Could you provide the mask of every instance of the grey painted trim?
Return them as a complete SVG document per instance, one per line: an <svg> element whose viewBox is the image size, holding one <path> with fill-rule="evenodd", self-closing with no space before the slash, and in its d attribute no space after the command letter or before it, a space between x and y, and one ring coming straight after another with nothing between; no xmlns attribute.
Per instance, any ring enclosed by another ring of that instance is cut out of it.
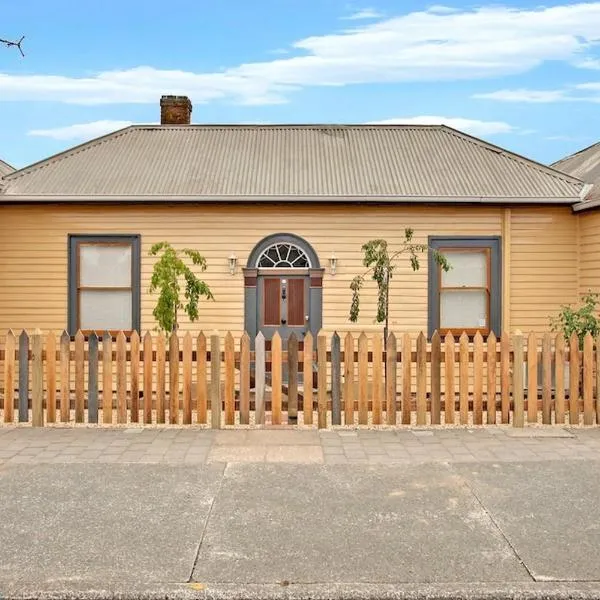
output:
<svg viewBox="0 0 600 600"><path fill-rule="evenodd" d="M502 298L502 238L498 236L429 236L428 241L430 248L437 249L443 247L450 248L454 247L459 248L482 247L491 249L491 266L490 313L490 330L500 337L502 324L502 308L501 304ZM433 254L429 251L428 262L428 335L430 339L435 330L439 328L439 281L437 277L432 277L431 274L437 272Z"/></svg>
<svg viewBox="0 0 600 600"><path fill-rule="evenodd" d="M276 233L263 238L253 249L248 257L247 268L256 268L256 264L259 258L268 247L276 243L292 243L298 246L305 251L311 263L311 268L320 268L320 263L317 254L311 245L303 238L293 233Z"/></svg>
<svg viewBox="0 0 600 600"><path fill-rule="evenodd" d="M134 330L140 331L141 321L141 236L137 234L119 234L113 235L91 234L68 234L68 331L71 336L75 335L77 328L77 316L76 312L77 298L76 280L77 276L77 267L75 256L76 244L82 241L90 243L130 242L132 246L132 326Z"/></svg>

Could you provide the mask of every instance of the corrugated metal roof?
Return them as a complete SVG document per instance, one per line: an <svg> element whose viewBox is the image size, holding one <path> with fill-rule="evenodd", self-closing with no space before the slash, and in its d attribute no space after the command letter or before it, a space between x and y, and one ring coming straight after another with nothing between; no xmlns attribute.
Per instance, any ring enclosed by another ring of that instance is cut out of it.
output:
<svg viewBox="0 0 600 600"><path fill-rule="evenodd" d="M582 202L575 207L576 210L583 210L600 206L600 143L597 143L576 153L566 157L552 164L552 167L578 178L587 183L593 185L590 191Z"/></svg>
<svg viewBox="0 0 600 600"><path fill-rule="evenodd" d="M11 173L15 170L12 166L0 159L0 178L7 174Z"/></svg>
<svg viewBox="0 0 600 600"><path fill-rule="evenodd" d="M574 202L584 185L576 179L445 126L359 125L193 125L189 126L133 126L82 145L14 173L6 178L2 199L88 198L223 199L328 199L477 201L498 200Z"/></svg>

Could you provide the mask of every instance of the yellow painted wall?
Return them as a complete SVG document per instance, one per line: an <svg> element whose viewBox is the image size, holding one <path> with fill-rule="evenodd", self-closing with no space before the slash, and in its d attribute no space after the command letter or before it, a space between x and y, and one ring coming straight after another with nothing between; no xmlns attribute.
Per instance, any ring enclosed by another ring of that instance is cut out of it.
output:
<svg viewBox="0 0 600 600"><path fill-rule="evenodd" d="M324 279L324 328L328 330L375 329L375 282L368 282L363 293L360 322L354 326L347 321L351 295L349 284L353 276L362 271L360 246L367 240L381 236L395 246L401 241L405 226L415 228L416 241L425 241L427 235L501 235L503 209L499 207L381 206L346 206L238 205L234 206L196 205L96 206L38 205L0 206L0 331L7 329L36 328L60 330L67 325L67 234L142 234L142 329L153 328L153 298L146 293L153 263L147 252L153 243L165 239L179 247L195 247L204 254L209 264L205 277L216 297L216 302L202 304L200 321L192 326L184 322L181 329L228 330L238 333L243 329L244 297L242 268L230 276L227 258L234 251L239 258L239 267L243 266L254 245L267 235L278 232L290 232L301 236L313 245L326 271ZM573 301L577 295L577 265L576 218L569 208L537 208L511 209L511 239L510 306L511 328L545 330L549 316L557 310L560 303ZM427 329L427 259L423 257L421 272L412 273L408 265L395 273L390 324L394 330L414 332ZM339 259L336 276L329 274L329 258L333 251Z"/></svg>
<svg viewBox="0 0 600 600"><path fill-rule="evenodd" d="M579 222L580 255L579 268L579 290L582 295L589 290L596 292L600 292L600 210L599 209L578 214Z"/></svg>

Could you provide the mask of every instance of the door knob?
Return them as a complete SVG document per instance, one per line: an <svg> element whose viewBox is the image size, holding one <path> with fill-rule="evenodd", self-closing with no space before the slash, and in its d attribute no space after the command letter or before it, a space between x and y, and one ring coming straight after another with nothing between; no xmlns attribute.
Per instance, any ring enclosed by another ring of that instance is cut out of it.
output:
<svg viewBox="0 0 600 600"><path fill-rule="evenodd" d="M285 320L287 319L281 319L281 324L284 325L285 325L287 321Z"/></svg>
<svg viewBox="0 0 600 600"><path fill-rule="evenodd" d="M307 315L309 314L305 315L305 321L308 322L309 320L309 315Z"/></svg>

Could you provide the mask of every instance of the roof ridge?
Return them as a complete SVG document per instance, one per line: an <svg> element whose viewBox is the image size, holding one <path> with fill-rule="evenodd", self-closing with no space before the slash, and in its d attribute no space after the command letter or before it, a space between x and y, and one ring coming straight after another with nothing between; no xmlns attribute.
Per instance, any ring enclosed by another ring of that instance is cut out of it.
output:
<svg viewBox="0 0 600 600"><path fill-rule="evenodd" d="M596 142L592 144L560 159L552 163L551 162L551 167L555 167L555 166L563 163L596 147L600 146L600 142Z"/></svg>
<svg viewBox="0 0 600 600"><path fill-rule="evenodd" d="M585 182L578 178L563 172L559 170L529 158L486 141L482 139L463 132L447 125L440 126L447 134L462 138L466 141L483 147L489 150L505 156L509 159L547 174L557 179L576 184L584 184Z"/></svg>
<svg viewBox="0 0 600 600"><path fill-rule="evenodd" d="M14 181L24 176L47 167L78 154L118 138L132 131L136 126L130 125L126 127L82 143L67 149L14 171L4 176L5 182Z"/></svg>

